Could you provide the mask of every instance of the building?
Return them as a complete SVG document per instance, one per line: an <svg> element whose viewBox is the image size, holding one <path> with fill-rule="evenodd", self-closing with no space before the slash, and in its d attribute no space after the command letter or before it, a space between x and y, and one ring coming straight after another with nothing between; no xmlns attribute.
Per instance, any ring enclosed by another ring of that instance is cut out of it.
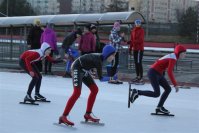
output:
<svg viewBox="0 0 199 133"><path fill-rule="evenodd" d="M72 0L58 0L60 4L60 9L59 13L62 14L70 14L72 9Z"/></svg>
<svg viewBox="0 0 199 133"><path fill-rule="evenodd" d="M59 4L58 0L27 0L27 2L29 2L33 8L36 13L40 15L48 15L59 14L60 10L60 2Z"/></svg>
<svg viewBox="0 0 199 133"><path fill-rule="evenodd" d="M104 2L107 0L72 0L72 12L75 13L97 13L102 12L104 11L103 6L104 8Z"/></svg>
<svg viewBox="0 0 199 133"><path fill-rule="evenodd" d="M196 2L191 0L129 0L129 10L133 9L136 11L141 12L144 16L149 22L166 23L177 23L177 11L183 12L190 7L196 6Z"/></svg>
<svg viewBox="0 0 199 133"><path fill-rule="evenodd" d="M99 13L106 12L107 10L108 5L115 3L113 2L117 2L119 3L118 1L124 2L124 4L125 5L120 5L122 6L126 6L125 4L129 4L128 3L128 0L72 0L72 12L75 13Z"/></svg>

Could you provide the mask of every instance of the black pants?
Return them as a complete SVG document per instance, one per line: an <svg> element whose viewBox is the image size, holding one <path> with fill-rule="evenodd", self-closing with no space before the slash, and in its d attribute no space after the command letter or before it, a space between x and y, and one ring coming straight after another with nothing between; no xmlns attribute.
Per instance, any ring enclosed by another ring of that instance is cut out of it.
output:
<svg viewBox="0 0 199 133"><path fill-rule="evenodd" d="M31 65L34 73L35 74L33 78L32 76L32 79L30 83L29 82L29 86L28 89L27 94L31 95L33 89L35 86L35 94L39 94L40 90L41 83L42 79L42 76L39 71L36 65L37 64L32 63ZM25 65L25 64L24 60L20 59L19 62L19 64L21 67L22 68L26 71L26 73L30 74L29 73Z"/></svg>
<svg viewBox="0 0 199 133"><path fill-rule="evenodd" d="M143 76L143 70L142 61L143 55L143 51L135 51L133 52L134 58L135 68L137 77L138 77L142 78Z"/></svg>
<svg viewBox="0 0 199 133"><path fill-rule="evenodd" d="M116 52L115 58L112 62L112 67L110 71L110 75L108 76L113 77L117 72L117 70L119 62L119 52Z"/></svg>
<svg viewBox="0 0 199 133"><path fill-rule="evenodd" d="M44 67L45 71L45 75L46 74L49 72L51 72L52 64L51 62L46 59L45 60L45 69ZM53 53L54 53L52 49L51 52L49 56L52 57L53 57Z"/></svg>
<svg viewBox="0 0 199 133"><path fill-rule="evenodd" d="M150 68L148 72L148 77L150 81L154 91L143 91L139 90L138 93L140 95L142 95L150 97L159 97L160 95L160 86L162 86L164 90L164 91L161 97L157 107L161 107L165 104L164 103L166 100L171 91L171 88L169 84L163 75L160 74L155 70L151 68Z"/></svg>
<svg viewBox="0 0 199 133"><path fill-rule="evenodd" d="M42 73L42 61L37 61L36 63L35 61L35 65L40 73L41 71Z"/></svg>

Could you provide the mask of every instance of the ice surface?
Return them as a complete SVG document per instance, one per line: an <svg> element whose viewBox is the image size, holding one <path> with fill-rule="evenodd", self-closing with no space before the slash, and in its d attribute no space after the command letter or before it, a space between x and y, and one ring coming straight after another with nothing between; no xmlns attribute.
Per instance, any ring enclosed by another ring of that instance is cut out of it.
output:
<svg viewBox="0 0 199 133"><path fill-rule="evenodd" d="M63 112L66 102L72 93L73 89L72 86L72 82L70 78L64 78L57 76L53 77L43 76L41 88L41 94L47 97L52 103L42 103L38 106L22 105L18 103L24 98L31 78L26 74L19 73L0 72L0 133L67 133L71 132L88 133L199 133L199 88L193 87L190 89L181 89L178 94L173 90L170 95L165 104L165 107L171 111L171 113L175 114L175 117L171 117L151 116L150 113L154 111L158 102L159 98L139 97L131 107L131 109L127 108L128 91L128 82L121 85L116 85L110 84L96 80L96 82L99 88L99 92L93 110L94 114L100 118L105 124L105 126L100 126L80 124L86 109L87 99L90 90L83 85L82 93L75 105L70 114L70 118L75 124L75 128L62 127L53 125L54 122L58 122L58 118ZM148 84L141 86L131 86L134 88L150 90L153 88Z"/></svg>

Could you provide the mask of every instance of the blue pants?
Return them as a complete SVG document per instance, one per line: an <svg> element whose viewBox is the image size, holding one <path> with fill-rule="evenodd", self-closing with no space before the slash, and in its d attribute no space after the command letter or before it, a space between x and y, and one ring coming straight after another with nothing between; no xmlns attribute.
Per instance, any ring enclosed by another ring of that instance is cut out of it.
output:
<svg viewBox="0 0 199 133"><path fill-rule="evenodd" d="M67 53L68 54L70 54L68 55L73 57L73 59L74 59L78 57L79 55L78 51L74 49L69 49ZM70 72L71 68L71 64L72 64L74 60L68 60L66 64L66 72Z"/></svg>
<svg viewBox="0 0 199 133"><path fill-rule="evenodd" d="M165 104L164 103L166 100L171 91L171 88L169 84L163 75L162 75L152 68L150 68L148 72L148 77L150 81L154 91L145 91L139 90L138 93L140 95L151 97L159 97L160 95L160 86L162 86L164 90L163 94L162 94L159 102L157 107L161 107Z"/></svg>

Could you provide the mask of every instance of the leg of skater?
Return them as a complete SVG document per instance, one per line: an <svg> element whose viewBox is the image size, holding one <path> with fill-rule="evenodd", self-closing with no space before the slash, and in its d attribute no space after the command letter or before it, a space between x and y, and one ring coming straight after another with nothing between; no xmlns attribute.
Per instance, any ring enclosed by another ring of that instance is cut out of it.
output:
<svg viewBox="0 0 199 133"><path fill-rule="evenodd" d="M69 99L64 110L63 115L59 118L59 122L60 124L63 123L68 125L72 125L73 127L74 123L72 122L67 118L71 110L79 97L81 93L82 82L83 74L84 73L80 72L82 70L75 69L71 72L73 73L73 78L72 76L74 89L72 96Z"/></svg>
<svg viewBox="0 0 199 133"><path fill-rule="evenodd" d="M98 88L93 79L91 75L89 73L89 75L83 78L83 82L90 90L90 94L88 98L87 105L86 113L85 113L84 117L86 121L99 122L100 119L99 118L95 118L95 117L92 112L93 106L95 102L96 97L98 92Z"/></svg>
<svg viewBox="0 0 199 133"><path fill-rule="evenodd" d="M133 90L132 94L130 98L132 104L134 102L135 100L136 99L137 99L139 95L141 95L151 97L159 97L160 95L160 91L159 80L161 77L161 75L153 69L149 69L148 73L148 77L151 83L153 90L154 91L145 91L133 89Z"/></svg>
<svg viewBox="0 0 199 133"><path fill-rule="evenodd" d="M28 88L27 93L24 99L24 102L29 101L30 102L34 102L34 100L31 96L32 91L35 86L35 84L36 84L38 79L36 75L35 74L32 78L32 79L29 84ZM25 70L25 72L29 74L29 73L25 65L25 64L24 60L20 59L19 62L20 67Z"/></svg>
<svg viewBox="0 0 199 133"><path fill-rule="evenodd" d="M163 108L165 107L163 106L171 91L171 88L167 81L164 77L164 75L160 80L159 82L162 87L164 90L164 91L161 97L157 107L156 109L156 113L160 112L161 113L166 113L166 114L170 113L167 109Z"/></svg>

